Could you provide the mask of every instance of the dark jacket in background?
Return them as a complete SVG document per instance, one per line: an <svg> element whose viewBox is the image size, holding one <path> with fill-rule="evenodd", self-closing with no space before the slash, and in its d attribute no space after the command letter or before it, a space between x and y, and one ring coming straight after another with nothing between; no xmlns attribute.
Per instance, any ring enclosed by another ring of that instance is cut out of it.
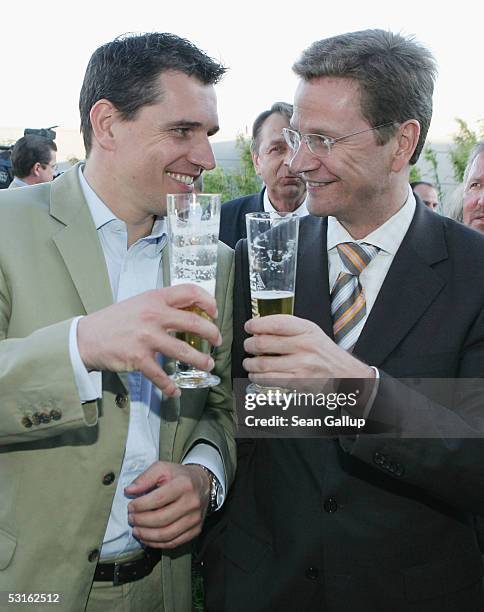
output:
<svg viewBox="0 0 484 612"><path fill-rule="evenodd" d="M223 204L221 208L220 234L219 239L232 248L234 248L239 239L246 238L246 223L245 214L253 212L264 212L264 207L263 202L265 186L260 193L246 196L229 201Z"/></svg>

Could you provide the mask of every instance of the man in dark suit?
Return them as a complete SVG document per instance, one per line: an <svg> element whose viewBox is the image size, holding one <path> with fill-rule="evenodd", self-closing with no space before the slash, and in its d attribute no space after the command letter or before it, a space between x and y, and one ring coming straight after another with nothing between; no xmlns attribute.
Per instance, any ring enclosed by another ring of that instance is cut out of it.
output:
<svg viewBox="0 0 484 612"><path fill-rule="evenodd" d="M256 119L253 126L251 149L254 166L257 173L263 180L264 186L260 193L246 196L224 203L221 211L220 240L234 248L238 240L246 237L246 224L245 217L247 213L256 212L270 212L281 213L294 212L302 217L308 213L305 204L305 184L297 175L290 171L287 164L289 151L287 144L282 135L282 129L289 126L289 122L292 114L292 105L281 102L272 105L271 109L263 112Z"/></svg>
<svg viewBox="0 0 484 612"><path fill-rule="evenodd" d="M413 196L408 184L410 165L417 161L430 123L435 64L430 52L411 40L379 29L338 36L314 43L293 67L300 78L288 140L294 152L290 167L307 181L309 216L301 220L295 307L295 316L280 315L251 319L250 294L246 240L237 245L234 326L233 370L235 379L248 375L254 383L282 378L292 390L309 379L321 392L324 380L340 380L342 393L352 381L365 397L347 412L384 431L379 435L338 429L329 437L298 437L255 438L239 441L239 470L225 516L205 555L207 607L210 611L346 612L355 609L365 612L465 612L483 610L482 564L473 517L484 513L484 453L481 383L472 388L469 379L484 378L484 281L480 264L484 256L484 241L479 234L431 212ZM428 379L444 379L432 389ZM419 378L412 388L407 378Z"/></svg>

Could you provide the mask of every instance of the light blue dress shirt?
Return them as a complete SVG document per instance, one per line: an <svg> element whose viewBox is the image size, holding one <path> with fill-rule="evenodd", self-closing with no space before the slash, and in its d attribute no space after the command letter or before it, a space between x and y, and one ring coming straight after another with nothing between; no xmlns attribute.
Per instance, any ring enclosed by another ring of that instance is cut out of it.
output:
<svg viewBox="0 0 484 612"><path fill-rule="evenodd" d="M130 500L124 493L124 488L159 458L160 415L163 408L162 395L159 389L139 372L129 372L128 376L131 407L128 434L125 453L101 552L101 559L112 558L141 548L141 544L132 534L132 529L127 520L127 506ZM127 249L127 225L115 216L90 187L83 175L82 166L79 170L80 183L94 222L105 258L113 294L113 300L117 302L134 296L148 290L163 286L161 259L162 251L166 243L165 220L161 218L156 219L150 235L140 239ZM88 372L81 360L77 344L77 327L79 317L73 321L70 331L70 356L81 401L91 401L102 396L102 372ZM225 475L222 460L217 450L210 445L201 443L192 448L184 458L183 463L197 463L205 466L215 474L222 486L222 494L219 498L219 508L225 497ZM161 365L164 358L159 354L158 358Z"/></svg>

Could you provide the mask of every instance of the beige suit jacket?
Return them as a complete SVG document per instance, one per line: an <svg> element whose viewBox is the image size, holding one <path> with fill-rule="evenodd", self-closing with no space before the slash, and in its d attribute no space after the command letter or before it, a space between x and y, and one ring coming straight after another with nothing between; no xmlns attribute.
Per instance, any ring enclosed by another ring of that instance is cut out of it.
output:
<svg viewBox="0 0 484 612"><path fill-rule="evenodd" d="M103 399L80 405L68 351L68 333L73 316L90 313L113 303L106 265L96 231L79 184L77 165L54 182L0 193L0 591L60 592L63 602L57 610L84 611L96 564L93 551L100 550L117 482L103 485L103 475L111 471L119 475L128 428L130 406L125 375L103 372ZM233 252L220 242L216 296L219 314L217 323L223 335L223 345L215 351L216 372L222 379L221 385L210 390L184 391L181 400L170 399L163 403L160 439L160 460L179 462L195 443L206 440L220 451L229 485L234 477L234 456L230 358L232 315ZM185 612L191 610L189 545L162 556L164 610ZM173 362L168 361L166 369L173 370ZM162 260L166 271L168 254Z"/></svg>

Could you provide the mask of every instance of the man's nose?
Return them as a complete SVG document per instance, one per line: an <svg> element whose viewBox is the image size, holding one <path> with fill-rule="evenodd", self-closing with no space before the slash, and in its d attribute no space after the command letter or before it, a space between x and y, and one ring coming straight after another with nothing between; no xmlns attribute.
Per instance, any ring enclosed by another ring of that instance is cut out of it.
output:
<svg viewBox="0 0 484 612"><path fill-rule="evenodd" d="M478 198L478 203L481 208L484 207L484 185L481 185L477 198Z"/></svg>
<svg viewBox="0 0 484 612"><path fill-rule="evenodd" d="M195 165L199 166L205 170L211 170L215 168L216 164L214 153L208 138L204 138L191 152L191 154L189 157L190 161Z"/></svg>
<svg viewBox="0 0 484 612"><path fill-rule="evenodd" d="M302 139L297 149L291 151L288 166L291 172L299 175L305 172L316 169L320 165L320 161L316 157L309 149L304 140Z"/></svg>

